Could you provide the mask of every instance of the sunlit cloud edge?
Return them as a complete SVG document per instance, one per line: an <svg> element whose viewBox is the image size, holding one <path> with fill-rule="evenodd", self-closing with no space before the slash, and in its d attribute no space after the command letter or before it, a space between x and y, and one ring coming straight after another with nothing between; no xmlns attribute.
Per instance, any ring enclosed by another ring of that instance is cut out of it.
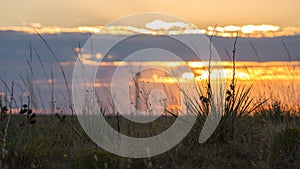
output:
<svg viewBox="0 0 300 169"><path fill-rule="evenodd" d="M282 27L274 25L263 24L259 25L251 25L253 24L238 26L234 25L218 26L209 26L205 28L196 28L195 26L181 22L167 22L158 20L154 20L154 21L147 23L144 28L139 27L127 26L84 26L70 27L48 26L44 26L40 23L33 23L27 26L4 26L0 27L0 31L11 31L22 32L30 34L35 34L37 30L40 34L48 34L71 33L84 33L107 34L119 35L128 34L134 34L139 33L155 35L174 35L197 34L202 34L219 36L224 37L235 37L238 31L238 36L242 37L259 38L268 37L291 36L300 35L300 27L288 26L290 27Z"/></svg>

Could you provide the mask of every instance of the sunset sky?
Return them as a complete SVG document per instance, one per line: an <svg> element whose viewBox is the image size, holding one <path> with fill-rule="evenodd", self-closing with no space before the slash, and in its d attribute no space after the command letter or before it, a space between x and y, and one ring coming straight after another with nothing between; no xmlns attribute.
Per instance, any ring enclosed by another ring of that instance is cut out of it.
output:
<svg viewBox="0 0 300 169"><path fill-rule="evenodd" d="M186 19L200 27L204 27L217 24L223 26L227 25L264 24L268 24L277 25L282 27L293 26L300 27L300 13L299 11L300 1L296 0L253 0L249 1L233 0L159 0L129 0L125 1L115 0L91 0L87 1L73 0L44 0L46 1L32 0L21 1L15 0L1 2L0 10L1 18L0 26L19 26L34 23L40 23L44 25L54 25L64 27L72 27L80 25L85 25L92 26L105 24L115 19L135 13L144 12L161 12L171 14Z"/></svg>

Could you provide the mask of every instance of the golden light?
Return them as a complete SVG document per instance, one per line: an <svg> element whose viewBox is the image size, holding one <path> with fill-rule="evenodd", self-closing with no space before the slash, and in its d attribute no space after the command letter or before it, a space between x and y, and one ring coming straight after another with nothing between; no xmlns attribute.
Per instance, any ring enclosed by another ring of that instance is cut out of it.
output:
<svg viewBox="0 0 300 169"><path fill-rule="evenodd" d="M192 68L208 68L209 66L209 65L213 67L218 67L223 66L223 62L217 61L211 61L211 63L208 62L210 61L191 61L187 63L188 66Z"/></svg>
<svg viewBox="0 0 300 169"><path fill-rule="evenodd" d="M225 26L224 29L225 31L234 32L239 31L241 28L239 26L229 25L230 26Z"/></svg>
<svg viewBox="0 0 300 169"><path fill-rule="evenodd" d="M187 80L193 80L194 78L194 74L191 72L186 72L182 74L181 77L182 79Z"/></svg>
<svg viewBox="0 0 300 169"><path fill-rule="evenodd" d="M211 75L210 76L212 80L217 79L231 79L233 75L232 69L215 69L211 71ZM248 73L239 71L236 71L236 78L242 80L250 80L250 75ZM202 74L199 76L197 76L196 75L195 80L199 81L200 80L204 80L209 78L209 72L207 71L202 71ZM200 72L199 70L198 73Z"/></svg>
<svg viewBox="0 0 300 169"><path fill-rule="evenodd" d="M244 26L243 26L241 30L243 31L241 32L248 34L246 33L261 32L276 31L277 31L281 28L279 26L267 25L246 25Z"/></svg>
<svg viewBox="0 0 300 169"><path fill-rule="evenodd" d="M209 75L208 71L204 71L206 72L203 72L201 76L198 76L195 78L199 80L208 79Z"/></svg>
<svg viewBox="0 0 300 169"><path fill-rule="evenodd" d="M38 23L33 23L30 25L34 28L41 28L42 26L42 24Z"/></svg>
<svg viewBox="0 0 300 169"><path fill-rule="evenodd" d="M165 66L166 65L168 67L176 67L185 65L185 62L166 62Z"/></svg>
<svg viewBox="0 0 300 169"><path fill-rule="evenodd" d="M146 28L154 30L158 30L162 29L164 30L168 30L175 27L181 28L185 28L188 27L188 24L183 22L168 22L160 20L155 20L151 22L146 24Z"/></svg>
<svg viewBox="0 0 300 169"><path fill-rule="evenodd" d="M211 32L214 31L214 27L213 26L209 26L208 25L207 30Z"/></svg>
<svg viewBox="0 0 300 169"><path fill-rule="evenodd" d="M76 52L80 52L82 49L83 48L79 48L77 47L72 49Z"/></svg>
<svg viewBox="0 0 300 169"><path fill-rule="evenodd" d="M92 57L92 55L90 54L82 54L81 57L82 60L87 59L93 58Z"/></svg>
<svg viewBox="0 0 300 169"><path fill-rule="evenodd" d="M31 34L36 34L35 29L42 34L72 33L95 33L100 34L123 35L129 35L137 33L147 34L154 35L172 35L195 34L201 34L212 35L215 27L209 26L205 29L198 28L190 24L182 22L168 22L160 20L154 20L154 21L147 23L144 28L131 26L88 26L69 27L47 26L43 26L39 23L33 23L28 26L25 25L21 26L10 26L0 27L0 31L14 31L23 32ZM239 31L239 37L251 37L255 38L266 37L289 36L294 35L300 35L300 27L288 27L280 28L279 26L273 25L261 24L263 25L246 25L240 26L230 25L222 27L223 26L219 26L215 28L214 35L218 36L227 37L233 37L237 36L236 31Z"/></svg>
<svg viewBox="0 0 300 169"><path fill-rule="evenodd" d="M224 32L224 28L222 27L217 27L216 26L215 31L221 32Z"/></svg>
<svg viewBox="0 0 300 169"><path fill-rule="evenodd" d="M237 79L246 80L250 80L250 75L248 73L242 72L238 72L237 71L236 76Z"/></svg>
<svg viewBox="0 0 300 169"><path fill-rule="evenodd" d="M202 76L196 76L195 79L196 81L200 81L203 80Z"/></svg>
<svg viewBox="0 0 300 169"><path fill-rule="evenodd" d="M157 83L170 84L174 84L178 83L177 79L176 79L172 77L158 77L158 75L153 75L152 78L139 78L139 82L140 81L151 83Z"/></svg>
<svg viewBox="0 0 300 169"><path fill-rule="evenodd" d="M78 30L81 32L87 32L96 33L100 32L100 29L98 28L93 27L81 26L82 27L78 27Z"/></svg>
<svg viewBox="0 0 300 169"><path fill-rule="evenodd" d="M187 29L183 31L183 34L205 34L206 32L206 30L202 29Z"/></svg>
<svg viewBox="0 0 300 169"><path fill-rule="evenodd" d="M203 62L188 62L188 66L192 68L203 68L204 66Z"/></svg>
<svg viewBox="0 0 300 169"><path fill-rule="evenodd" d="M94 85L94 87L110 87L111 85L112 84L105 83L95 82ZM84 85L87 86L91 84L87 83Z"/></svg>
<svg viewBox="0 0 300 169"><path fill-rule="evenodd" d="M54 79L48 79L47 82L48 84L55 83L57 81Z"/></svg>
<svg viewBox="0 0 300 169"><path fill-rule="evenodd" d="M101 53L96 53L95 57L96 55L96 59L101 59L103 57Z"/></svg>
<svg viewBox="0 0 300 169"><path fill-rule="evenodd" d="M99 65L99 62L98 61L90 60L91 56L92 55L83 55L83 57L81 59L82 64L85 65L95 66Z"/></svg>
<svg viewBox="0 0 300 169"><path fill-rule="evenodd" d="M112 60L114 57L113 55L108 55L107 58L108 59Z"/></svg>

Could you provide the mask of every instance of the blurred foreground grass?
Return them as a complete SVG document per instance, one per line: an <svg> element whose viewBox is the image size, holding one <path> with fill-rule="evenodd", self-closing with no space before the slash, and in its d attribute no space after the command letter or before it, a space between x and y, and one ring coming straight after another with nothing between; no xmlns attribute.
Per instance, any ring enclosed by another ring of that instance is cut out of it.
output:
<svg viewBox="0 0 300 169"><path fill-rule="evenodd" d="M237 123L235 135L229 140L225 141L219 136L221 130L217 129L213 136L205 144L199 144L197 140L199 136L199 130L193 129L183 141L168 152L154 157L142 159L130 159L117 156L103 150L90 140L81 127L76 117L66 116L65 121L60 121L55 115L40 115L36 117L36 124L25 127L21 125L27 118L18 114L11 117L11 125L8 131L8 144L5 150L5 159L1 159L1 164L0 168L79 168L109 168L139 168L215 168L286 168L295 169L300 167L300 118L295 115L289 115L271 110L261 110L253 116L241 118ZM122 117L117 121L115 116L106 116L112 127L116 128L119 122L120 132L131 136L140 137L155 135L165 130L174 121L174 117L169 116L165 117L161 117L150 124L142 127L142 125L130 123ZM201 128L200 124L196 123L194 128ZM1 129L5 123L1 120ZM247 120L247 127L243 121ZM3 136L3 130L0 135ZM218 128L222 128L221 124Z"/></svg>

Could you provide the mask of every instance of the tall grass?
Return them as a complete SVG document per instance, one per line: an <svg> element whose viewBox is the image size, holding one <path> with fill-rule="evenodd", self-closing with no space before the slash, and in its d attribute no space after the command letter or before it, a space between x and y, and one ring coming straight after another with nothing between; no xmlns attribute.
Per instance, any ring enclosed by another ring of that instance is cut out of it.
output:
<svg viewBox="0 0 300 169"><path fill-rule="evenodd" d="M67 89L68 96L69 108L71 108L72 117L74 115L73 108L71 92L69 86L65 72L63 67L60 63L58 58L55 53L50 46L44 37L35 29L36 33L40 38L52 55L56 62L58 67L59 67L60 71L63 76L64 81L65 85L65 86Z"/></svg>
<svg viewBox="0 0 300 169"><path fill-rule="evenodd" d="M234 39L232 53L231 57L232 61L232 78L229 87L226 91L226 96L224 102L225 103L224 108L221 113L221 120L219 125L210 140L216 143L228 143L236 137L237 133L237 127L241 131L247 128L251 125L248 120L249 116L265 103L265 100L258 102L254 102L254 98L250 96L252 87L241 86L237 84L236 73L236 54L237 48L238 32L236 38ZM213 105L211 104L212 100L211 96L216 93L212 93L211 86L210 78L211 74L209 73L207 85L207 89L203 91L202 83L198 84L198 94L199 100L196 100L196 98L188 98L188 107L194 114L198 115L198 124L196 128L196 133L198 133L201 127L208 116L209 110L211 110ZM210 71L213 69L210 64L211 60L210 58L208 70ZM210 39L212 44L212 36Z"/></svg>
<svg viewBox="0 0 300 169"><path fill-rule="evenodd" d="M4 165L6 158L7 151L6 148L7 141L8 129L10 124L12 113L13 104L14 94L14 82L12 82L11 87L11 92L9 106L9 112L8 119L7 119L4 131L4 134L2 142L2 157L1 155L2 159L2 164L4 167Z"/></svg>

